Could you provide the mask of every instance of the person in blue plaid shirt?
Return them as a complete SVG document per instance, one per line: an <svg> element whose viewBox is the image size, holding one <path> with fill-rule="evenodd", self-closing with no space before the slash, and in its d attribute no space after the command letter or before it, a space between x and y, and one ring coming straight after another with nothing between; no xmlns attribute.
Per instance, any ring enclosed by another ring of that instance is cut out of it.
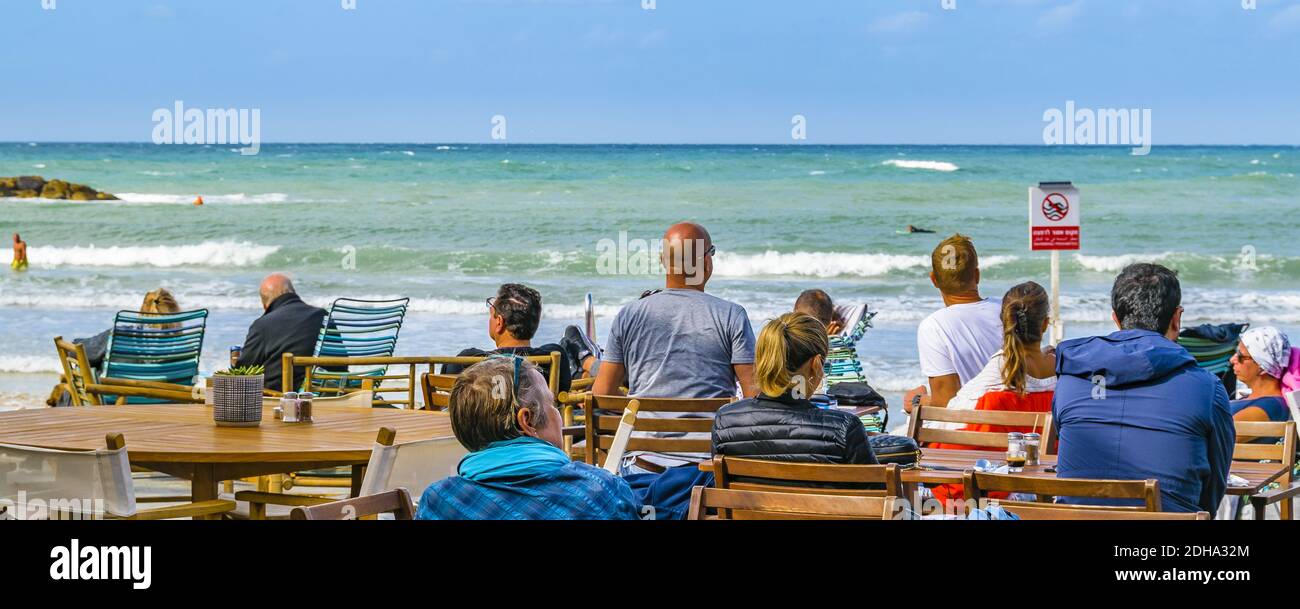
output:
<svg viewBox="0 0 1300 609"><path fill-rule="evenodd" d="M460 461L457 475L432 484L421 496L416 518L422 520L561 520L583 519L634 520L640 518L640 506L627 482L603 470L571 459L562 449L561 417L546 381L536 366L516 356L499 356L469 367L457 380L451 392L449 411L454 435L471 452Z"/></svg>

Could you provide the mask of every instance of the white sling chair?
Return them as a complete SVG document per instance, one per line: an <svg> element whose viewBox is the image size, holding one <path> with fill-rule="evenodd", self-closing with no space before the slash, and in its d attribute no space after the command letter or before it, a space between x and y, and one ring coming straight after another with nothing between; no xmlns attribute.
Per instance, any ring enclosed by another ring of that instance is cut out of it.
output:
<svg viewBox="0 0 1300 609"><path fill-rule="evenodd" d="M24 520L29 519L51 520L130 519L148 520L217 515L235 508L234 502L218 500L139 510L136 501L127 450L121 435L109 435L107 448L93 451L68 451L0 444L0 519Z"/></svg>

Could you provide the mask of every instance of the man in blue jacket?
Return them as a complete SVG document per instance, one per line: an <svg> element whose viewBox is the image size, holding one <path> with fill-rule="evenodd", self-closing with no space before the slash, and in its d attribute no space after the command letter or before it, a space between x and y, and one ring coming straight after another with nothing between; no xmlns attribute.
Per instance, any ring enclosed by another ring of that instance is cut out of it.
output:
<svg viewBox="0 0 1300 609"><path fill-rule="evenodd" d="M1197 367L1194 358L1176 342L1182 315L1180 284L1174 272L1156 264L1133 264L1123 270L1112 287L1113 318L1120 330L1108 336L1066 340L1058 346L1056 370L1059 380L1053 403L1053 418L1059 434L1058 476L1064 478L1125 479L1158 479L1163 512L1216 511L1225 491L1235 440L1235 430L1224 385L1211 374ZM1099 504L1116 502L1075 498L1069 502Z"/></svg>

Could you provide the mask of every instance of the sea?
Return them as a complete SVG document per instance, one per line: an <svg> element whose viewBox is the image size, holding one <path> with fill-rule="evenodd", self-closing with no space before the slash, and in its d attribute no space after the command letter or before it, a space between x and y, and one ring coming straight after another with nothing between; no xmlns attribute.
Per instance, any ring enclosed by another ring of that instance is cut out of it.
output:
<svg viewBox="0 0 1300 609"><path fill-rule="evenodd" d="M1067 338L1110 332L1109 286L1124 265L1147 260L1175 268L1183 284L1184 325L1233 322L1275 325L1300 338L1300 147L1165 146L1139 157L1122 147L968 146L361 144L264 144L257 155L243 155L235 146L16 142L0 144L0 176L37 175L80 183L116 194L122 201L94 202L0 199L0 234L20 233L29 246L30 269L19 274L0 267L0 408L40 407L60 369L51 339L87 337L110 327L115 311L138 308L147 290L171 289L184 308L210 310L202 367L205 373L219 369L260 312L259 279L276 270L290 273L305 301L326 307L336 298L411 298L411 309L400 335L398 354L452 354L467 347L488 345L486 300L503 281L529 284L543 294L544 318L536 340L557 341L567 324L581 324L586 294L594 298L599 341L619 308L663 282L638 246L652 243L675 221L694 220L708 227L718 251L710 292L744 305L755 328L789 309L802 289L823 288L840 304L866 304L878 314L858 348L869 380L896 406L901 392L922 383L914 335L919 321L943 304L928 278L929 254L943 236L958 232L972 238L980 254L983 295L996 297L1023 280L1049 284L1049 254L1028 248L1028 190L1041 181L1071 181L1080 191L1081 249L1062 254L1062 308ZM908 224L933 230L935 234L906 234ZM622 250L627 264L609 264Z"/></svg>

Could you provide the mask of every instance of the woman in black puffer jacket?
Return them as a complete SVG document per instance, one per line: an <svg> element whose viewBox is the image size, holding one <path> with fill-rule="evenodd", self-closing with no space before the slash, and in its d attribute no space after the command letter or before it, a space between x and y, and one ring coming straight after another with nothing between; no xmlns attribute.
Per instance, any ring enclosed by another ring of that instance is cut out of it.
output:
<svg viewBox="0 0 1300 609"><path fill-rule="evenodd" d="M755 375L761 396L726 405L717 412L711 433L714 454L785 461L844 464L877 464L861 422L848 412L819 408L805 398L819 387L824 375L824 362L828 352L827 331L820 321L804 314L788 313L768 323L759 334L756 350Z"/></svg>

